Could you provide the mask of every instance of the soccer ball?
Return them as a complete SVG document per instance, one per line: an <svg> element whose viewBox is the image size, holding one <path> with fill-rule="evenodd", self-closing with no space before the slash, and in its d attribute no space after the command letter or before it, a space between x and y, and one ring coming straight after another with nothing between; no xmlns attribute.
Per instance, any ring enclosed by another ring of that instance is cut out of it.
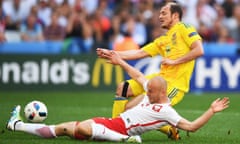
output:
<svg viewBox="0 0 240 144"><path fill-rule="evenodd" d="M24 113L27 120L34 123L39 123L44 121L47 117L48 112L47 109L46 105L42 102L34 100L34 101L29 102L25 107L24 109Z"/></svg>

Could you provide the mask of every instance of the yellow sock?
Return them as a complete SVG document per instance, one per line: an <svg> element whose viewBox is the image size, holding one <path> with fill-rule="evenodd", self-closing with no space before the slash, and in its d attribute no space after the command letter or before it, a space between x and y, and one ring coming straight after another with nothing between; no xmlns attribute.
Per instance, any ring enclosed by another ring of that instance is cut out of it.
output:
<svg viewBox="0 0 240 144"><path fill-rule="evenodd" d="M113 104L112 113L112 118L114 118L118 116L119 116L119 114L123 112L125 110L125 106L128 101L128 99L123 97L116 97Z"/></svg>
<svg viewBox="0 0 240 144"><path fill-rule="evenodd" d="M170 125L167 125L163 126L158 130L167 135L168 135L169 131L169 129L172 127Z"/></svg>

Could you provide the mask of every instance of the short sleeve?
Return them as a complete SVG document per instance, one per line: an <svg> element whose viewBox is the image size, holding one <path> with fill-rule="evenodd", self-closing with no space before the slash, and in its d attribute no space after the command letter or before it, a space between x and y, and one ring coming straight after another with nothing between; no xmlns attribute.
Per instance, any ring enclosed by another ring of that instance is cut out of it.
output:
<svg viewBox="0 0 240 144"><path fill-rule="evenodd" d="M177 126L178 122L183 118L174 110L176 109L173 109L173 108L169 106L169 108L167 112L167 122L172 125L175 126Z"/></svg>
<svg viewBox="0 0 240 144"><path fill-rule="evenodd" d="M153 56L151 57L161 54L159 55L163 55L163 50L162 52L160 41L163 41L161 39L163 38L161 37L154 40L154 41L148 44L142 48L142 50L149 54L151 56Z"/></svg>
<svg viewBox="0 0 240 144"><path fill-rule="evenodd" d="M196 30L192 25L182 23L180 30L181 34L182 37L189 47L193 44L192 43L196 41L196 40L200 40L202 39L201 37Z"/></svg>

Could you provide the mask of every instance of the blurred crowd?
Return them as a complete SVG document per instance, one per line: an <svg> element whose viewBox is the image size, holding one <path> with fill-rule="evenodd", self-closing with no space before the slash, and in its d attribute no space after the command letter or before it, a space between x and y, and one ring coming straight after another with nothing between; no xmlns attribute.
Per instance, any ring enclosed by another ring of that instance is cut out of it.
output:
<svg viewBox="0 0 240 144"><path fill-rule="evenodd" d="M9 31L13 31L18 34L20 41L64 41L65 45L74 44L78 46L82 52L89 52L93 51L98 47L103 47L116 50L137 49L161 35L166 31L159 26L159 9L163 3L172 0L0 0L0 42L6 42L11 41L6 36ZM183 22L194 25L204 41L208 42L229 43L240 42L240 4L239 0L177 0L182 6L184 11Z"/></svg>

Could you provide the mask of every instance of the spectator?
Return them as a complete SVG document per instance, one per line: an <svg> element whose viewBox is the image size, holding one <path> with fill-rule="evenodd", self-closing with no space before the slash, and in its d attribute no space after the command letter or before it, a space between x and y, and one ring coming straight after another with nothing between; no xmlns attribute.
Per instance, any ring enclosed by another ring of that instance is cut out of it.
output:
<svg viewBox="0 0 240 144"><path fill-rule="evenodd" d="M218 4L215 4L214 7L217 13L217 17L216 21L218 21L224 26L228 29L230 29L231 21L230 23L229 18L226 17L225 14L226 13L222 6Z"/></svg>
<svg viewBox="0 0 240 144"><path fill-rule="evenodd" d="M132 4L131 0L115 0L115 12L118 13L122 12L124 10L125 13L127 9L128 13L128 14L132 14L135 9L133 7L133 2Z"/></svg>
<svg viewBox="0 0 240 144"><path fill-rule="evenodd" d="M235 39L236 42L238 42L239 46L240 49L240 43L239 45L240 41L240 3L236 5L235 6L233 10L233 17L236 24L235 25L235 26L231 32L231 36Z"/></svg>
<svg viewBox="0 0 240 144"><path fill-rule="evenodd" d="M48 0L48 5L51 10L55 10L59 8L60 4L56 2L58 1L56 0Z"/></svg>
<svg viewBox="0 0 240 144"><path fill-rule="evenodd" d="M194 26L198 29L199 27L199 17L197 17L197 6L198 0L190 0L188 1L181 5L183 5L183 13L184 11L183 17L183 21L186 23L190 24Z"/></svg>
<svg viewBox="0 0 240 144"><path fill-rule="evenodd" d="M98 7L99 10L103 11L103 13L102 11L103 15L109 17L107 18L111 18L113 15L113 9L110 8L109 3L111 3L107 1L109 0L99 0Z"/></svg>
<svg viewBox="0 0 240 144"><path fill-rule="evenodd" d="M132 34L135 26L135 22L133 18L132 17L127 21L126 26L126 32L124 32L122 36L120 37L122 38L117 38L114 43L113 45L113 49L116 51L134 50L135 50L140 48L138 44L136 43L132 37Z"/></svg>
<svg viewBox="0 0 240 144"><path fill-rule="evenodd" d="M238 48L237 53L238 54L240 54L240 3L238 3L238 4L234 6L233 13L233 18L235 22L235 26L230 33L230 34L234 39L237 43Z"/></svg>
<svg viewBox="0 0 240 144"><path fill-rule="evenodd" d="M147 32L144 22L143 24L143 19L140 14L138 14L134 17L135 23L134 29L132 35L132 36L134 40L138 45L142 46L146 44L147 40Z"/></svg>
<svg viewBox="0 0 240 144"><path fill-rule="evenodd" d="M211 31L212 33L212 37L210 41L218 42L223 43L230 43L234 42L234 41L230 34L229 35L230 26L231 28L231 23L227 17L225 16L225 12L223 8L220 6L222 5L220 5L216 3L215 5L214 3L214 7L217 13L217 19L213 22L213 26Z"/></svg>
<svg viewBox="0 0 240 144"><path fill-rule="evenodd" d="M65 28L60 25L59 25L58 21L59 17L59 13L57 12L53 12L51 16L51 21L50 25L44 28L44 37L46 40L59 41L64 39L65 37Z"/></svg>
<svg viewBox="0 0 240 144"><path fill-rule="evenodd" d="M44 24L42 20L38 17L38 13L39 7L37 5L33 5L30 10L30 13L36 16L36 19L37 23L41 24L42 27L44 27Z"/></svg>
<svg viewBox="0 0 240 144"><path fill-rule="evenodd" d="M137 8L136 8L138 12L141 16L142 21L145 25L147 23L150 18L151 20L151 18L153 15L153 7L154 3L155 2L146 0L142 0L137 3Z"/></svg>
<svg viewBox="0 0 240 144"><path fill-rule="evenodd" d="M204 23L200 22L199 25L198 32L201 37L202 37L203 41L207 42L211 42L212 38L213 38L213 34L212 30L207 27Z"/></svg>
<svg viewBox="0 0 240 144"><path fill-rule="evenodd" d="M105 12L101 9L97 9L93 15L92 14L91 21L91 25L93 29L95 36L95 41L98 43L107 42L109 37L109 32L111 27L111 23L109 18L106 16L104 16L103 12Z"/></svg>
<svg viewBox="0 0 240 144"><path fill-rule="evenodd" d="M42 22L44 26L48 26L50 24L50 20L52 19L50 19L52 11L50 7L49 8L49 4L48 0L39 0L38 7L39 5L38 10L38 15L37 15L38 17Z"/></svg>
<svg viewBox="0 0 240 144"><path fill-rule="evenodd" d="M30 8L33 6L34 2L30 0L6 0L4 1L3 2L3 10L5 13L7 17L6 20L6 29L16 30L18 29L21 22L21 21L26 19L29 14Z"/></svg>
<svg viewBox="0 0 240 144"><path fill-rule="evenodd" d="M134 40L137 44L141 46L145 44L147 41L147 33L146 33L147 31L145 26L143 22L142 21L141 15L137 14L138 15L132 15L130 10L125 8L125 7L121 9L120 9L118 14L120 18L120 31L122 32L126 32L126 24L129 19L129 17L134 17L135 24L134 29L132 33L132 36Z"/></svg>
<svg viewBox="0 0 240 144"><path fill-rule="evenodd" d="M233 16L233 12L234 4L235 6L234 0L224 0L223 5L222 3L222 8L223 8L225 12L225 16L228 18L229 18Z"/></svg>
<svg viewBox="0 0 240 144"><path fill-rule="evenodd" d="M199 21L199 23L202 23L209 28L212 28L212 24L214 24L212 22L216 20L217 16L217 14L214 8L210 6L207 2L207 0L199 0L197 4L197 17Z"/></svg>
<svg viewBox="0 0 240 144"><path fill-rule="evenodd" d="M217 33L219 33L217 41L219 43L232 43L235 41L230 37L228 29L222 25L220 29L218 30L221 30Z"/></svg>
<svg viewBox="0 0 240 144"><path fill-rule="evenodd" d="M72 8L70 4L69 6L68 0L64 0L60 5L58 8L58 11L60 15L59 20L60 25L66 27L70 16L72 11Z"/></svg>
<svg viewBox="0 0 240 144"><path fill-rule="evenodd" d="M42 28L40 24L38 22L37 24L37 19L36 15L32 14L28 14L30 15L28 16L26 22L22 23L20 27L21 40L22 39L24 41L42 41L44 40L42 32Z"/></svg>
<svg viewBox="0 0 240 144"><path fill-rule="evenodd" d="M84 52L82 53L90 52L92 47L93 43L92 31L89 23L87 20L87 16L85 11L83 10L85 9L76 9L76 6L75 8L73 11L73 12L69 18L68 23L66 29L66 38L71 41L70 44L71 45L66 46L69 48L67 49L72 49L73 47L77 47L79 52ZM66 49L66 48L67 47L63 48Z"/></svg>
<svg viewBox="0 0 240 144"><path fill-rule="evenodd" d="M112 19L111 20L110 38L109 41L110 45L110 49L114 49L113 48L112 44L115 39L120 35L120 21L121 21L119 16L117 15L113 15Z"/></svg>
<svg viewBox="0 0 240 144"><path fill-rule="evenodd" d="M160 23L158 18L159 16L159 10L154 10L152 17L149 19L147 24L146 25L148 37L148 41L147 41L148 43L152 41L158 37L164 34L165 34L165 32L166 30L160 27L159 26Z"/></svg>
<svg viewBox="0 0 240 144"><path fill-rule="evenodd" d="M92 14L97 10L98 6L99 0L74 0L77 2L85 9L88 15L91 15Z"/></svg>
<svg viewBox="0 0 240 144"><path fill-rule="evenodd" d="M159 7L165 2L174 1L172 0L154 0L150 1L146 0L93 0L36 0L4 0L2 3L3 14L1 15L5 17L4 23L1 19L0 39L4 40L4 35L2 30L19 30L22 22L26 20L29 13L37 15L37 22L41 24L44 31L43 32L47 40L53 40L50 35L51 31L62 32L62 30L56 31L49 25L56 22L51 22L51 15L53 11L59 13L58 20L58 25L65 27L65 37L69 43L64 46L69 47L77 46L80 51L84 52L88 52L97 47L108 47L112 49L121 43L118 43L124 39L133 44L132 39L140 46L144 45L155 38L165 33L165 29L159 28L159 19L158 21ZM190 0L186 1L180 0L174 0L183 5L184 10L183 21L187 23L192 24L197 28L200 34L206 42L214 42L221 41L232 42L232 38L236 42L240 41L239 26L237 15L232 12L238 0ZM134 19L134 30L130 33L132 33L130 38L128 32L128 18ZM62 36L64 33L61 33L58 40L63 40ZM9 35L6 33L7 39ZM227 35L228 39L224 39ZM225 27L222 30L221 27Z"/></svg>
<svg viewBox="0 0 240 144"><path fill-rule="evenodd" d="M5 33L6 21L6 16L2 8L2 2L0 2L0 43L2 43L6 41Z"/></svg>

